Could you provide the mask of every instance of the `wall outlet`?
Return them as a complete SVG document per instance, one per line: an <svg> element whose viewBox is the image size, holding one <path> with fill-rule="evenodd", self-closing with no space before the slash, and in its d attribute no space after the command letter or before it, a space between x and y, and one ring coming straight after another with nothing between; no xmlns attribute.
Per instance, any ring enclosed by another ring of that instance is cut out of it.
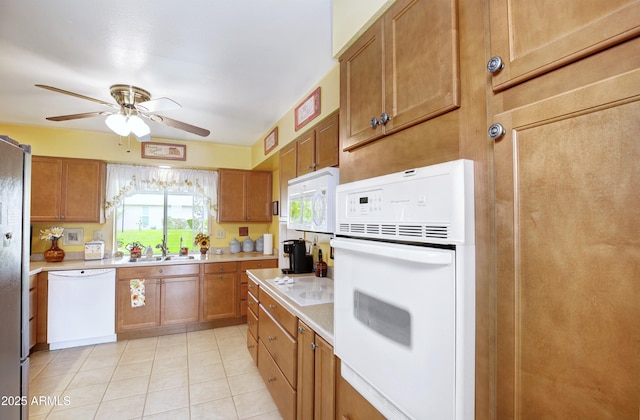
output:
<svg viewBox="0 0 640 420"><path fill-rule="evenodd" d="M94 231L93 234L93 240L98 241L105 241L105 232L103 231Z"/></svg>
<svg viewBox="0 0 640 420"><path fill-rule="evenodd" d="M218 239L224 239L226 235L225 230L221 229L217 229L216 232L216 236L214 236Z"/></svg>

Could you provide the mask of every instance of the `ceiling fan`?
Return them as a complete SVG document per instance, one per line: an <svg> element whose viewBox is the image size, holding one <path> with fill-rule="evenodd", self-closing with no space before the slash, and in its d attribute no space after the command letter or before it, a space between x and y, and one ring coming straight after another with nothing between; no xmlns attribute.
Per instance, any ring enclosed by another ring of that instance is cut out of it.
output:
<svg viewBox="0 0 640 420"><path fill-rule="evenodd" d="M140 116L170 127L177 128L204 137L210 134L209 130L156 114L157 111L164 111L181 107L178 103L168 98L151 99L151 94L147 91L135 86L121 84L111 85L110 92L117 104L110 103L83 95L47 85L37 84L35 86L41 88L87 100L116 109L116 111L102 111L49 117L45 118L50 121L63 121L100 116L107 116L105 123L113 131L121 136L126 136L133 133L137 140L143 142L151 140L150 129Z"/></svg>

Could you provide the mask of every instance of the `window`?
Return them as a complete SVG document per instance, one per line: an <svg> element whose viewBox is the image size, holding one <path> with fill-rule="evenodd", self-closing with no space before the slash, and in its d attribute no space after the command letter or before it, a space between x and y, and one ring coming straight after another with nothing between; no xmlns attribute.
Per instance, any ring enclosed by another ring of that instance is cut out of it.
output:
<svg viewBox="0 0 640 420"><path fill-rule="evenodd" d="M200 232L209 233L209 216L215 216L217 192L217 172L130 166L126 165L107 165L107 198L105 208L106 217L115 217L114 225L118 250L124 250L127 244L138 242L146 247L150 245L156 254L162 250L156 247L166 236L169 252L176 253L183 247L192 248L195 235Z"/></svg>

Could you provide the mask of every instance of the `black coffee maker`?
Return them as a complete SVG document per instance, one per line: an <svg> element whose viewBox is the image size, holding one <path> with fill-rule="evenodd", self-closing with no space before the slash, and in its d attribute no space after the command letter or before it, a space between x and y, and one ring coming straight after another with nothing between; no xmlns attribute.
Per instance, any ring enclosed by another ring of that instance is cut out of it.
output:
<svg viewBox="0 0 640 420"><path fill-rule="evenodd" d="M310 273L314 271L313 262L313 256L307 253L306 246L306 242L302 239L297 239L293 240L287 240L283 242L283 252L288 254L290 268L282 268L283 274L291 274Z"/></svg>

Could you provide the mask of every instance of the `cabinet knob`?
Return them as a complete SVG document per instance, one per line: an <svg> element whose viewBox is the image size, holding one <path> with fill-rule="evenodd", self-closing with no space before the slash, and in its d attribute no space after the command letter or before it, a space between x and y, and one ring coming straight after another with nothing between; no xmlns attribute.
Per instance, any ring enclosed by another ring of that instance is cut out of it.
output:
<svg viewBox="0 0 640 420"><path fill-rule="evenodd" d="M272 336L268 336L268 341L274 341L275 339L276 338Z"/></svg>
<svg viewBox="0 0 640 420"><path fill-rule="evenodd" d="M269 304L269 309L273 309L272 310L276 308L276 306L272 304Z"/></svg>
<svg viewBox="0 0 640 420"><path fill-rule="evenodd" d="M298 328L298 332L301 333L302 333L306 330L302 327L300 325Z"/></svg>
<svg viewBox="0 0 640 420"><path fill-rule="evenodd" d="M315 342L312 342L310 345L311 348L314 352L318 346Z"/></svg>
<svg viewBox="0 0 640 420"><path fill-rule="evenodd" d="M381 115L380 120L380 124L384 125L391 120L391 117L385 112L384 111Z"/></svg>
<svg viewBox="0 0 640 420"><path fill-rule="evenodd" d="M163 273L163 269L159 269L159 273Z"/></svg>
<svg viewBox="0 0 640 420"><path fill-rule="evenodd" d="M376 128L380 123L376 117L372 117L370 121L370 125L372 128Z"/></svg>
<svg viewBox="0 0 640 420"><path fill-rule="evenodd" d="M269 378L267 379L268 383L271 383L275 381L277 379L274 377Z"/></svg>
<svg viewBox="0 0 640 420"><path fill-rule="evenodd" d="M488 61L487 66L487 70L491 73L496 73L503 69L504 67L504 63L500 56L494 56Z"/></svg>
<svg viewBox="0 0 640 420"><path fill-rule="evenodd" d="M489 137L495 140L498 139L503 136L506 132L506 131L503 126L499 123L494 123L489 127L488 132Z"/></svg>

